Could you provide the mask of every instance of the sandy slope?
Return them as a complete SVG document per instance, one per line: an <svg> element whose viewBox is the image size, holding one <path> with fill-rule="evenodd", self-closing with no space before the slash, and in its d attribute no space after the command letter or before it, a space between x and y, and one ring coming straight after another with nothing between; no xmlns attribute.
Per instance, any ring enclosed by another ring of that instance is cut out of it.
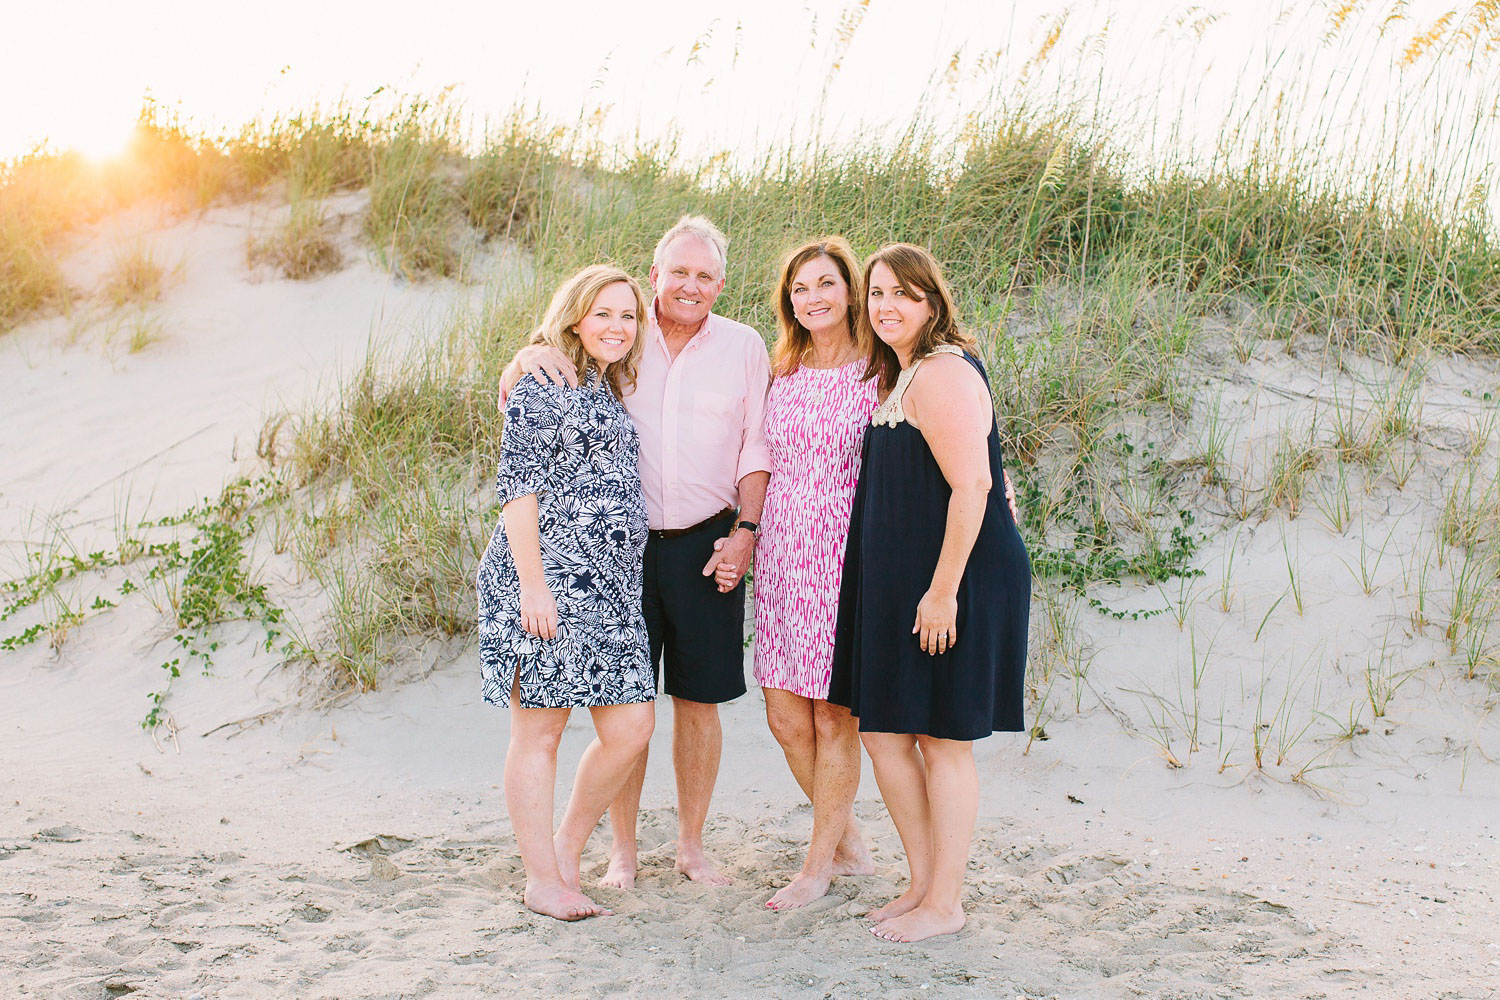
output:
<svg viewBox="0 0 1500 1000"><path fill-rule="evenodd" d="M868 935L858 915L899 891L899 845L867 773L857 810L876 848L879 875L836 881L834 894L807 910L777 916L761 904L797 863L811 820L766 729L756 691L726 709L727 755L707 840L737 884L710 891L671 873L670 710L662 708L643 816L644 877L635 893L599 891L618 915L569 927L531 915L518 905L519 871L498 791L506 733L505 714L480 704L471 650L430 650L425 675L331 708L294 707L259 722L222 726L298 700L298 684L239 627L228 629L213 677L184 676L171 703L179 734L159 747L136 725L159 678L164 627L143 599L93 620L56 652L40 644L0 656L0 962L19 996L334 997L602 994L655 995L1143 997L1495 996L1500 984L1497 726L1488 689L1457 677L1436 638L1408 628L1408 566L1431 542L1432 513L1446 476L1445 421L1461 428L1466 388L1483 387L1494 369L1452 361L1431 376L1424 457L1406 490L1372 489L1367 537L1396 538L1375 592L1365 595L1345 568L1359 541L1310 517L1248 521L1208 544L1183 628L1167 613L1136 623L1076 612L1087 679L1054 686L1045 743L999 735L979 745L984 790L965 932L929 946L891 946ZM112 247L143 232L179 270L158 314L167 338L135 355L107 342L107 320L34 322L0 340L0 415L7 471L0 498L1 536L13 547L38 509L104 533L124 500L164 512L213 491L248 457L267 405L303 397L360 361L369 338L420 338L476 287L395 285L357 252L346 271L306 285L249 274L243 263L244 234L271 214L251 206L167 226L136 217L82 247L69 265L78 285L97 281ZM1269 348L1224 384L1246 440L1265 435L1299 399L1262 391L1268 383L1316 396L1338 376ZM1383 641L1413 673L1369 732L1346 744L1331 735L1363 698L1363 663ZM1215 649L1201 690L1199 752L1182 731L1189 639ZM1266 610L1287 589L1283 536L1300 546L1308 608ZM1162 607L1162 593L1138 587L1099 595L1114 607ZM571 769L589 736L581 715L564 741L564 769ZM314 614L318 598L301 583L285 591L294 610ZM1252 767L1253 732L1268 718L1266 768ZM1215 589L1229 550L1235 551L1228 611ZM603 844L594 842L586 875L600 874Z"/></svg>

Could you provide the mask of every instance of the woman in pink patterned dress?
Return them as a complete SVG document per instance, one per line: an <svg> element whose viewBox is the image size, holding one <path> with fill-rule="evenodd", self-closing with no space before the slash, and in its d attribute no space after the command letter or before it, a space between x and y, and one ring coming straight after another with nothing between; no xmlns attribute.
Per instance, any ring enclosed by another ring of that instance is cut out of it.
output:
<svg viewBox="0 0 1500 1000"><path fill-rule="evenodd" d="M833 875L871 874L875 868L855 825L851 808L860 778L858 727L847 708L828 704L835 622L843 558L864 433L876 403L876 382L862 380L870 346L860 341L849 303L861 304L860 267L845 240L830 236L795 249L783 264L776 300L780 336L773 350L773 379L767 403L765 426L773 467L756 547L754 676L763 690L769 724L798 782L813 804L813 834L802 870L766 903L777 910L801 907L826 894Z"/></svg>

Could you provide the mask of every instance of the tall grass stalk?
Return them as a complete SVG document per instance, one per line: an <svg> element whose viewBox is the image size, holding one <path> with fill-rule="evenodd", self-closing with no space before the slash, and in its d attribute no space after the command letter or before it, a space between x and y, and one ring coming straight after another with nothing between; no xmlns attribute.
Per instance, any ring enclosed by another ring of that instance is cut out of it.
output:
<svg viewBox="0 0 1500 1000"><path fill-rule="evenodd" d="M1191 475L1165 458L1189 411L1201 320L1241 315L1273 337L1335 339L1400 360L1369 421L1383 440L1408 440L1421 419L1421 360L1438 350L1500 351L1500 240L1483 191L1457 197L1440 175L1404 173L1405 153L1384 134L1363 137L1366 151L1382 150L1367 173L1320 152L1318 94L1269 90L1239 97L1213 154L1146 156L1105 118L1029 95L984 106L954 131L926 112L881 142L784 144L743 158L685 156L672 135L605 145L592 118L567 129L517 113L477 140L448 96L319 109L253 123L228 136L200 136L149 104L127 161L99 168L67 154L30 156L0 169L0 330L64 297L57 261L68 233L112 210L154 198L185 208L269 194L311 206L332 191L366 189L370 205L360 228L373 251L400 276L477 277L493 243L527 266L492 278L510 290L407 357L376 357L326 410L290 418L261 451L297 485L286 547L333 595L329 640L345 677L360 688L377 684L385 657L404 638L463 634L472 624L471 571L495 518L488 491L501 433L494 382L559 278L585 264L610 259L644 277L656 238L685 211L705 213L730 232L726 287L716 309L768 333L774 326L768 292L778 255L818 232L842 232L862 254L896 238L927 245L944 263L963 317L988 361L1005 444L1027 514L1027 539L1039 577L1064 580L1079 593L1098 580L1186 576L1197 541L1186 501ZM1261 500L1295 513L1322 453L1313 437L1288 430ZM1493 143L1490 119L1466 120L1441 162L1458 176ZM1448 33L1412 58L1452 67L1459 43ZM1213 482L1228 442L1205 441L1204 479ZM319 227L307 213L287 245ZM1303 594L1289 554L1288 573L1300 612ZM1237 514L1254 509L1242 482ZM1164 137L1184 123L1158 122Z"/></svg>

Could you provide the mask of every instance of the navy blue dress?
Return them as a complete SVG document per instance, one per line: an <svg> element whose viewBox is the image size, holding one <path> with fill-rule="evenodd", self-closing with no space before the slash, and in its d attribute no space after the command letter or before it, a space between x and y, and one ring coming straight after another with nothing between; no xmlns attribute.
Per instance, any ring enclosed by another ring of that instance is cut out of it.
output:
<svg viewBox="0 0 1500 1000"><path fill-rule="evenodd" d="M912 629L919 601L929 588L943 542L951 490L921 432L904 421L899 401L920 360L904 373L888 399L875 413L864 440L861 474L854 498L839 601L829 702L849 707L861 731L926 735L949 740L976 740L994 732L1024 730L1024 682L1030 595L1030 562L1005 497L997 426L992 422L987 441L992 486L980 530L957 591L957 640L953 650L933 656L923 652ZM984 377L984 368L975 358L962 354ZM963 353L945 344L942 353Z"/></svg>
<svg viewBox="0 0 1500 1000"><path fill-rule="evenodd" d="M545 582L558 608L557 636L547 641L525 632L520 623L520 582L501 518L477 570L479 648L485 701L506 707L517 675L521 707L589 707L652 701L656 687L642 610L643 556L647 533L647 518L638 468L639 446L635 427L603 377L591 365L589 378L578 388L558 387L525 375L509 395L496 488L501 505L529 494L537 495L540 544Z"/></svg>

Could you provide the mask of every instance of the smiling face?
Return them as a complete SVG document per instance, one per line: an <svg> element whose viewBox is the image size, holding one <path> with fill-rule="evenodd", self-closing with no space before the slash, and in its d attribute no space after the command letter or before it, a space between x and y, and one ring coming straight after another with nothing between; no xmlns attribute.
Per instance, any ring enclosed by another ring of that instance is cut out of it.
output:
<svg viewBox="0 0 1500 1000"><path fill-rule="evenodd" d="M650 281L656 299L659 316L664 321L687 327L696 327L706 319L726 282L716 251L702 239L692 234L685 234L675 239L663 250L660 261L654 263L650 271Z"/></svg>
<svg viewBox="0 0 1500 1000"><path fill-rule="evenodd" d="M867 299L869 320L877 337L895 351L904 360L908 360L921 333L934 316L934 311L919 289L909 289L901 285L894 273L883 261L877 261L870 272Z"/></svg>
<svg viewBox="0 0 1500 1000"><path fill-rule="evenodd" d="M796 320L808 331L813 334L835 328L842 332L848 331L849 287L835 262L827 256L819 256L806 261L794 274L788 289L788 294Z"/></svg>
<svg viewBox="0 0 1500 1000"><path fill-rule="evenodd" d="M622 281L616 281L601 289L581 320L572 328L581 341L584 351L603 368L627 356L637 336L639 320L637 296L629 285Z"/></svg>

